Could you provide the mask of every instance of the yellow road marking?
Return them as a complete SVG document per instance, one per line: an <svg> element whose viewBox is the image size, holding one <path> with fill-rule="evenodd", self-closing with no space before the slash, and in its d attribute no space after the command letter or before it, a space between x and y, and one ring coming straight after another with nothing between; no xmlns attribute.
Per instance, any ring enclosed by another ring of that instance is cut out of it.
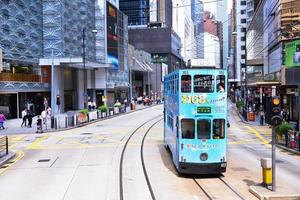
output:
<svg viewBox="0 0 300 200"><path fill-rule="evenodd" d="M255 134L258 139L261 140L262 144L263 144L268 147L272 147L271 146L269 143L269 141L264 138L259 132L252 128L248 126L245 126L250 132L251 133Z"/></svg>
<svg viewBox="0 0 300 200"><path fill-rule="evenodd" d="M17 151L16 154L16 156L9 161L7 161L11 163L7 164L3 164L7 166L8 167L0 169L0 175L4 173L6 171L14 164L18 161L22 159L24 156L24 152L22 151Z"/></svg>
<svg viewBox="0 0 300 200"><path fill-rule="evenodd" d="M39 149L41 145L40 144L42 141L46 139L49 135L47 134L43 135L45 136L40 137L30 144L27 148L28 149Z"/></svg>

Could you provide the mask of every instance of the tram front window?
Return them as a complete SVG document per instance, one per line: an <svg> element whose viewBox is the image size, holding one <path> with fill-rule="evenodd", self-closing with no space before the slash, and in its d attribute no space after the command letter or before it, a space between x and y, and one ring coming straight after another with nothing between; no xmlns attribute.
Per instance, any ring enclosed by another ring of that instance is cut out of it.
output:
<svg viewBox="0 0 300 200"><path fill-rule="evenodd" d="M214 119L213 122L213 138L216 139L224 139L225 135L225 120L223 119Z"/></svg>
<svg viewBox="0 0 300 200"><path fill-rule="evenodd" d="M181 122L181 126L182 138L185 139L194 139L195 131L195 121L192 119L182 119Z"/></svg>
<svg viewBox="0 0 300 200"><path fill-rule="evenodd" d="M194 92L197 93L210 93L214 92L214 77L211 75L195 75L194 78Z"/></svg>
<svg viewBox="0 0 300 200"><path fill-rule="evenodd" d="M210 139L211 135L210 137L211 129L211 121L208 119L201 119L197 120L197 138L200 139Z"/></svg>
<svg viewBox="0 0 300 200"><path fill-rule="evenodd" d="M191 91L191 76L189 75L182 75L181 78L181 92L184 93L190 93Z"/></svg>

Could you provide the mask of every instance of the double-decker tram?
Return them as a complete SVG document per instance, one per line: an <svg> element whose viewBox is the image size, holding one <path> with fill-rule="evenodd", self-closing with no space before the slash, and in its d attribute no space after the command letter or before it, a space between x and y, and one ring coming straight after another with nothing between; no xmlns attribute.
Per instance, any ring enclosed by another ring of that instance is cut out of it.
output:
<svg viewBox="0 0 300 200"><path fill-rule="evenodd" d="M227 85L227 73L225 70L212 68L200 68L196 69L190 69L178 70L165 76L164 81L164 143L170 151L172 155L172 159L179 173L188 174L219 174L226 171L227 163L226 153L227 139L226 128L227 116L227 97L226 93Z"/></svg>

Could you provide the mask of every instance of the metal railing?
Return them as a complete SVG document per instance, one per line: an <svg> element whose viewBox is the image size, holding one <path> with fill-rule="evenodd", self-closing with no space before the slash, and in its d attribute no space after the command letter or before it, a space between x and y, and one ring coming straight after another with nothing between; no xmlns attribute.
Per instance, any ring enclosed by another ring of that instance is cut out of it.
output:
<svg viewBox="0 0 300 200"><path fill-rule="evenodd" d="M8 155L8 137L6 136L2 136L4 137L0 137L0 158L6 155Z"/></svg>

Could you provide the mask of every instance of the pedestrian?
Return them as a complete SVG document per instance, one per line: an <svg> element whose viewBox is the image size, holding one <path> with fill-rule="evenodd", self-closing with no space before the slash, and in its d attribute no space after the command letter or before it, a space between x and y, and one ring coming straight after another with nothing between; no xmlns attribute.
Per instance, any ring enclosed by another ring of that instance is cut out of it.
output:
<svg viewBox="0 0 300 200"><path fill-rule="evenodd" d="M123 102L123 103L126 109L127 105L128 102L126 97Z"/></svg>
<svg viewBox="0 0 300 200"><path fill-rule="evenodd" d="M259 114L260 116L260 125L263 126L264 124L264 115L265 115L263 110L261 109Z"/></svg>
<svg viewBox="0 0 300 200"><path fill-rule="evenodd" d="M89 99L88 104L88 110L91 111L92 107L92 103Z"/></svg>
<svg viewBox="0 0 300 200"><path fill-rule="evenodd" d="M44 110L46 110L48 106L48 101L46 97L44 97L44 103L43 101L44 106Z"/></svg>
<svg viewBox="0 0 300 200"><path fill-rule="evenodd" d="M24 124L26 128L27 124L27 109L26 108L21 112L22 120L23 120L21 126L22 128Z"/></svg>
<svg viewBox="0 0 300 200"><path fill-rule="evenodd" d="M0 112L0 129L3 128L1 129L5 129L4 125L4 121L7 120L2 112L1 114Z"/></svg>
<svg viewBox="0 0 300 200"><path fill-rule="evenodd" d="M45 124L46 124L47 117L47 113L44 109L41 113L41 117L44 125Z"/></svg>
<svg viewBox="0 0 300 200"><path fill-rule="evenodd" d="M50 118L52 113L52 111L51 107L48 106L47 111L47 117Z"/></svg>
<svg viewBox="0 0 300 200"><path fill-rule="evenodd" d="M92 110L95 110L96 108L96 102L92 102Z"/></svg>
<svg viewBox="0 0 300 200"><path fill-rule="evenodd" d="M41 116L38 116L36 124L37 125L37 129L36 133L42 133L43 132L42 127L42 121Z"/></svg>
<svg viewBox="0 0 300 200"><path fill-rule="evenodd" d="M28 126L26 127L31 128L32 126L33 115L32 111L28 111L28 116L27 114L28 118L27 116L28 120Z"/></svg>

